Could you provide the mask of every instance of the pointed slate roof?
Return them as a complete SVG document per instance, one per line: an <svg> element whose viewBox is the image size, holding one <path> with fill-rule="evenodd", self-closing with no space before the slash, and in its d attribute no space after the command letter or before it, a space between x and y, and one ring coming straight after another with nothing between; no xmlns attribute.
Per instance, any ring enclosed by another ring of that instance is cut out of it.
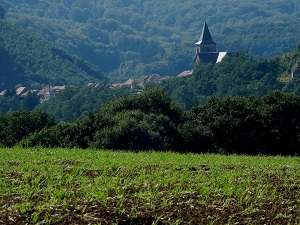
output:
<svg viewBox="0 0 300 225"><path fill-rule="evenodd" d="M216 44L212 39L207 23L205 22L203 27L201 35L199 40L196 44L206 43L209 44Z"/></svg>

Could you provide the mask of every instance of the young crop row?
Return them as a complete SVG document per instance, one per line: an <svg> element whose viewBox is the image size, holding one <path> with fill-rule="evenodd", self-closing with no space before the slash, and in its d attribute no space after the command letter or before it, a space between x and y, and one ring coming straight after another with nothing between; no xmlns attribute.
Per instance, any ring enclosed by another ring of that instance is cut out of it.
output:
<svg viewBox="0 0 300 225"><path fill-rule="evenodd" d="M161 153L155 152L142 152L136 153L119 151L63 149L30 149L14 148L12 149L0 149L0 224L152 224L289 224L295 224L300 223L300 176L298 172L300 168L300 158L296 157L232 156L201 154L179 154L168 152Z"/></svg>

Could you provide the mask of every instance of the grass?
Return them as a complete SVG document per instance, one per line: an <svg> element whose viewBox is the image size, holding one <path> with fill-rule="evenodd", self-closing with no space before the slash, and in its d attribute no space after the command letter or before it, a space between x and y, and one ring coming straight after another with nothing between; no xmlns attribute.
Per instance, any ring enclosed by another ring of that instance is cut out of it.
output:
<svg viewBox="0 0 300 225"><path fill-rule="evenodd" d="M67 149L25 149L17 148L7 149L0 149L0 224L300 224L300 157L230 156L202 154L186 154L147 152L140 153Z"/></svg>

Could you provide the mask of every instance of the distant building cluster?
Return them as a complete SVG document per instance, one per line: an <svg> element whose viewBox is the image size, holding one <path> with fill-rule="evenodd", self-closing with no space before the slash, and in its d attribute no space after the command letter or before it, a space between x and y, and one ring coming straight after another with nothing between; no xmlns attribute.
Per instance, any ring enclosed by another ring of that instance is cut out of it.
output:
<svg viewBox="0 0 300 225"><path fill-rule="evenodd" d="M118 83L109 85L110 88L117 88L125 86L133 88L144 88L144 86L145 84L150 82L159 83L164 80L171 78L171 76L162 76L158 74L154 74L150 75L146 75L139 77L141 78L135 79L128 79L126 82L122 83Z"/></svg>
<svg viewBox="0 0 300 225"><path fill-rule="evenodd" d="M16 96L27 96L28 92L26 88L27 87L20 87L14 90ZM9 91L10 90L6 89L0 92L0 96L5 96Z"/></svg>
<svg viewBox="0 0 300 225"><path fill-rule="evenodd" d="M63 90L67 87L65 85L63 86L46 86L42 89L41 90L33 89L29 89L26 87L19 87L14 90L13 90L16 96L26 97L28 94L29 93L33 93L38 94L36 95L40 97L41 102L49 99L55 96L55 95L58 91ZM0 96L4 96L11 90L6 89L0 92Z"/></svg>
<svg viewBox="0 0 300 225"><path fill-rule="evenodd" d="M66 88L65 84L64 86L46 86L41 90L38 91L37 94L40 98L41 101L44 101L49 99L55 97L55 94L60 91L65 89Z"/></svg>

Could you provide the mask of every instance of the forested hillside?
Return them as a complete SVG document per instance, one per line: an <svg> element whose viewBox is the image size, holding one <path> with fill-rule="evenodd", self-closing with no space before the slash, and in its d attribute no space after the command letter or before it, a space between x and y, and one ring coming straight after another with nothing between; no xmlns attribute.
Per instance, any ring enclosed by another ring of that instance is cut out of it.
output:
<svg viewBox="0 0 300 225"><path fill-rule="evenodd" d="M299 67L300 59L300 45L292 51L269 59L256 59L250 54L244 51L238 51L227 57L219 63L215 64L209 64L200 62L195 68L192 75L184 77L178 77L163 81L160 85L172 98L180 103L187 108L206 103L211 96L222 98L228 96L261 96L266 94L272 90L280 90L297 94L300 94L300 71ZM150 89L153 85L148 86Z"/></svg>
<svg viewBox="0 0 300 225"><path fill-rule="evenodd" d="M67 84L72 85L82 85L94 81L103 82L108 80L99 69L91 64L75 55L71 55L54 44L31 32L25 30L21 27L5 20L6 19L0 19L0 92L6 88L10 88L16 85L21 85L33 88L39 88L43 85L63 85Z"/></svg>
<svg viewBox="0 0 300 225"><path fill-rule="evenodd" d="M105 72L109 73L111 79L123 80L129 77L137 77L143 74L158 73L162 75L176 75L186 69L192 69L194 49L193 45L198 38L206 15L214 41L218 43L218 50L233 52L237 50L246 50L256 57L270 57L292 50L300 41L300 19L300 4L298 0L268 0L264 1L254 0L225 0L208 1L200 0L182 1L178 0L168 1L133 0L123 1L92 0L88 1L82 0L59 0L55 1L33 0L28 1L16 0L12 1L2 0L0 2L7 11L7 19L18 23L27 29L37 32L49 40L54 42L63 48L85 58Z"/></svg>

